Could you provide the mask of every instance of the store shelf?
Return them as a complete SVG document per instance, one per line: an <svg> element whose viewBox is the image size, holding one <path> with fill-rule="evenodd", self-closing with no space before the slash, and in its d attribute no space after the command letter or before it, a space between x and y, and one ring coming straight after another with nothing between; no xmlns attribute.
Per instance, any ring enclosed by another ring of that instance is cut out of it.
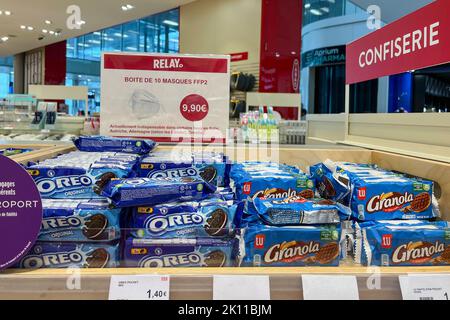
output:
<svg viewBox="0 0 450 320"><path fill-rule="evenodd" d="M396 267L370 268L354 266L344 263L337 267L284 267L262 268L188 268L142 269L127 268L113 269L77 269L6 270L0 274L0 299L107 299L111 275L129 275L150 274L171 275L170 299L212 299L213 283L213 275L269 275L271 280L271 299L303 299L301 276L305 274L346 275L356 275L361 299L402 299L398 276L406 274L450 274L450 266L422 267ZM339 161L349 161L363 163L373 163L387 169L400 171L432 180L436 182L440 206L444 220L450 220L450 164L386 152L355 148L335 147L305 147L280 147L271 152L277 152L278 161L299 166L305 171L309 165L328 159ZM231 159L239 161L253 159L265 160L270 159L270 154L260 153L256 148L236 146L208 147L208 151L214 149L225 152ZM64 145L42 150L34 154L26 154L15 160L19 162L35 161L73 150L72 146ZM382 288L370 290L367 285L368 280L379 276ZM74 280L79 279L80 289L72 289L66 285ZM161 149L170 149L175 147L160 146Z"/></svg>
<svg viewBox="0 0 450 320"><path fill-rule="evenodd" d="M53 269L28 271L20 270L10 270L0 273L0 299L107 299L111 275L147 275L151 274L170 275L171 279L170 292L170 299L175 300L187 299L192 300L213 299L213 275L266 275L270 277L271 296L272 300L283 299L303 300L301 276L306 274L341 275L353 275L357 277L360 299L365 300L374 300L378 299L397 300L402 299L398 277L400 275L415 273L426 274L450 274L450 267L394 267L372 268L349 266L341 266L339 267L258 268L186 268L142 269L126 268L118 269L85 269L81 270L61 269L57 270ZM369 289L368 285L374 278L380 276L379 289ZM79 289L68 288L68 282L70 287L75 283L79 283ZM79 282L72 281L79 276Z"/></svg>

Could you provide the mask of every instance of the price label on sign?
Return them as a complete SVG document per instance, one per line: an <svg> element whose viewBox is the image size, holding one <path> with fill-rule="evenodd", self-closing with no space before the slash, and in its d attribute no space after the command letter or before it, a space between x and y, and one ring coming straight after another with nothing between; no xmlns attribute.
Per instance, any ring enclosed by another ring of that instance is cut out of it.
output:
<svg viewBox="0 0 450 320"><path fill-rule="evenodd" d="M214 276L213 283L213 300L270 300L270 280L269 276Z"/></svg>
<svg viewBox="0 0 450 320"><path fill-rule="evenodd" d="M359 294L356 276L338 276L316 275L303 275L302 280L304 300L359 300Z"/></svg>
<svg viewBox="0 0 450 320"><path fill-rule="evenodd" d="M399 280L402 294L404 300L450 300L450 275L440 274L408 274L410 275L399 276Z"/></svg>
<svg viewBox="0 0 450 320"><path fill-rule="evenodd" d="M190 95L185 97L181 102L180 107L180 111L182 115L185 119L193 122L196 121L200 121L204 119L208 114L209 110L209 106L207 100L203 97L199 95L195 94Z"/></svg>
<svg viewBox="0 0 450 320"><path fill-rule="evenodd" d="M169 276L145 275L137 275L135 276L111 276L109 295L109 300L169 300L170 288L170 280Z"/></svg>

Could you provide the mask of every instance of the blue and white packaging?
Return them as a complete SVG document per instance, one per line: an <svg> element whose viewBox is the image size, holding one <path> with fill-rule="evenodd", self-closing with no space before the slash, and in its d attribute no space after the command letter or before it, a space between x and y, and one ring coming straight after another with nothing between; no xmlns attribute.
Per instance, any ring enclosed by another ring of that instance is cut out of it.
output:
<svg viewBox="0 0 450 320"><path fill-rule="evenodd" d="M109 199L114 206L119 207L128 207L147 206L176 201L187 201L204 199L212 194L216 192L216 187L206 182L201 177L186 177L184 178L156 178L152 179L148 178L116 179L112 179L104 189L101 194Z"/></svg>
<svg viewBox="0 0 450 320"><path fill-rule="evenodd" d="M354 259L356 263L368 266L425 266L450 265L450 230L447 222L430 222L413 220L412 223L388 221L390 222L384 222L355 224Z"/></svg>
<svg viewBox="0 0 450 320"><path fill-rule="evenodd" d="M103 198L100 194L104 186L113 178L127 178L136 176L134 170L138 162L139 157L135 155L112 153L96 153L73 152L37 163L28 165L27 170L34 180L43 199L86 199Z"/></svg>
<svg viewBox="0 0 450 320"><path fill-rule="evenodd" d="M78 150L88 152L117 152L137 154L142 155L147 154L153 150L156 146L155 142L151 140L117 138L102 136L80 136L73 141Z"/></svg>
<svg viewBox="0 0 450 320"><path fill-rule="evenodd" d="M123 255L124 259L123 264L126 267L151 268L158 267L232 267L235 263L233 253L236 246L236 239L229 240L213 239L209 238L205 239L137 239L130 237L125 241L123 249Z"/></svg>
<svg viewBox="0 0 450 320"><path fill-rule="evenodd" d="M64 243L42 242L37 242L32 248L20 261L16 267L27 269L52 268L114 268L119 266L119 248L117 244L83 243Z"/></svg>
<svg viewBox="0 0 450 320"><path fill-rule="evenodd" d="M38 237L38 241L59 242L106 242L120 239L121 230L120 225L121 213L122 209L110 209L107 199L77 200L61 200L43 199L42 203L43 207L43 217L41 229Z"/></svg>
<svg viewBox="0 0 450 320"><path fill-rule="evenodd" d="M229 173L231 165L227 162L227 157L220 153L186 154L177 154L166 152L155 152L142 160L138 168L137 173L137 177L154 178L175 178L200 176L207 182L219 187L225 187L229 185Z"/></svg>
<svg viewBox="0 0 450 320"><path fill-rule="evenodd" d="M223 200L218 198L214 197L201 201L171 203L158 205L151 207L139 207L133 208L130 220L129 227L132 235L136 238L157 238L161 239L184 238L225 238L234 236L236 225L235 216L242 214L243 207L243 203L235 204Z"/></svg>
<svg viewBox="0 0 450 320"><path fill-rule="evenodd" d="M237 200L242 200L258 198L285 198L293 196L301 196L305 198L313 198L315 194L315 188L313 180L303 173L297 168L285 165L268 162L243 162L245 163L233 164L230 175Z"/></svg>

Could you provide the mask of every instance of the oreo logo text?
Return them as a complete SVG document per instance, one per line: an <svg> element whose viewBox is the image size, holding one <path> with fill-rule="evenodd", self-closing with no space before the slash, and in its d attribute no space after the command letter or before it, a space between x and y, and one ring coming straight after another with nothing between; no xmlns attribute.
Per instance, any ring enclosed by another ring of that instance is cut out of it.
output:
<svg viewBox="0 0 450 320"><path fill-rule="evenodd" d="M169 228L172 228L182 226L202 225L205 222L202 216L198 214L174 214L172 215L157 217L153 217L148 220L145 225L146 229L153 234L157 235L161 235L167 232Z"/></svg>
<svg viewBox="0 0 450 320"><path fill-rule="evenodd" d="M291 262L302 259L309 254L318 252L320 248L320 244L316 242L312 241L306 243L293 241L291 242L282 242L284 243L274 245L267 250L264 256L264 260L266 263L287 262Z"/></svg>
<svg viewBox="0 0 450 320"><path fill-rule="evenodd" d="M157 267L172 267L179 266L196 265L200 265L202 258L198 254L194 253L190 253L190 254L168 255L157 257L149 257L142 260L139 264L140 267L148 268Z"/></svg>
<svg viewBox="0 0 450 320"><path fill-rule="evenodd" d="M163 170L154 172L148 175L149 178L172 178L189 177L196 176L198 175L198 171L194 168L183 168L179 169Z"/></svg>
<svg viewBox="0 0 450 320"><path fill-rule="evenodd" d="M53 178L49 178L43 179L36 181L36 184L40 193L46 195L51 194L58 190L65 190L63 191L74 189L81 187L93 186L93 181L90 176L84 175L76 175L74 176L68 176Z"/></svg>
<svg viewBox="0 0 450 320"><path fill-rule="evenodd" d="M79 218L75 217L57 217L55 218L47 218L43 219L42 224L42 229L44 230L60 228L74 227L78 227L82 225L83 222Z"/></svg>
<svg viewBox="0 0 450 320"><path fill-rule="evenodd" d="M60 267L63 266L68 266L72 264L78 264L83 262L83 256L79 252L73 251L75 252L62 253L46 254L38 256L29 256L23 259L22 264L24 268L38 268L56 266Z"/></svg>

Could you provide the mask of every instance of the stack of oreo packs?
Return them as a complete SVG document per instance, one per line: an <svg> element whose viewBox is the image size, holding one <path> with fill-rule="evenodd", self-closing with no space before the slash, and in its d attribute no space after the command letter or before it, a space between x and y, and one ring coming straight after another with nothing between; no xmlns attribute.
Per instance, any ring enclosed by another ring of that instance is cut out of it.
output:
<svg viewBox="0 0 450 320"><path fill-rule="evenodd" d="M348 235L352 245L354 261L358 264L384 266L426 265L446 265L450 263L449 229L446 222L430 222L439 217L438 205L433 193L433 182L399 173L384 170L374 165L334 162L329 160L311 167L311 173L315 179L318 190L323 197L340 202L351 209L354 231Z"/></svg>
<svg viewBox="0 0 450 320"><path fill-rule="evenodd" d="M243 203L235 203L234 194L229 188L229 171L230 165L224 155L219 153L191 153L185 154L169 152L156 152L144 158L139 167L137 175L142 178L145 185L141 188L141 192L157 190L154 194L145 199L139 198L139 205L130 207L127 222L128 231L123 240L122 257L125 266L130 267L221 267L234 265L235 229L236 221L242 213ZM179 197L169 198L168 194L163 195L163 184L168 181L172 182L185 192L180 192ZM191 189L193 182L201 192L189 193L191 198L186 199L187 190ZM201 189L196 181L203 181ZM158 181L161 181L161 186L158 190ZM121 190L116 190L119 195ZM132 202L127 201L127 206Z"/></svg>
<svg viewBox="0 0 450 320"><path fill-rule="evenodd" d="M310 177L295 167L275 163L251 162L234 165L231 172L231 179L238 198L246 200L245 212L240 222L240 244L238 252L238 265L243 266L265 267L270 266L327 266L339 264L341 234L339 224L342 219L348 219L348 209L333 202L316 198L314 182Z"/></svg>
<svg viewBox="0 0 450 320"><path fill-rule="evenodd" d="M98 268L115 267L119 265L119 250L118 243L121 236L121 229L122 209L111 209L108 200L100 194L103 188L113 178L133 177L142 152L146 152L155 144L150 141L139 141L124 139L114 139L103 137L80 137L74 143L80 150L61 155L38 163L30 163L27 170L34 179L43 199L43 221L37 243L19 263L16 267L23 268L64 268L68 267L87 268Z"/></svg>

